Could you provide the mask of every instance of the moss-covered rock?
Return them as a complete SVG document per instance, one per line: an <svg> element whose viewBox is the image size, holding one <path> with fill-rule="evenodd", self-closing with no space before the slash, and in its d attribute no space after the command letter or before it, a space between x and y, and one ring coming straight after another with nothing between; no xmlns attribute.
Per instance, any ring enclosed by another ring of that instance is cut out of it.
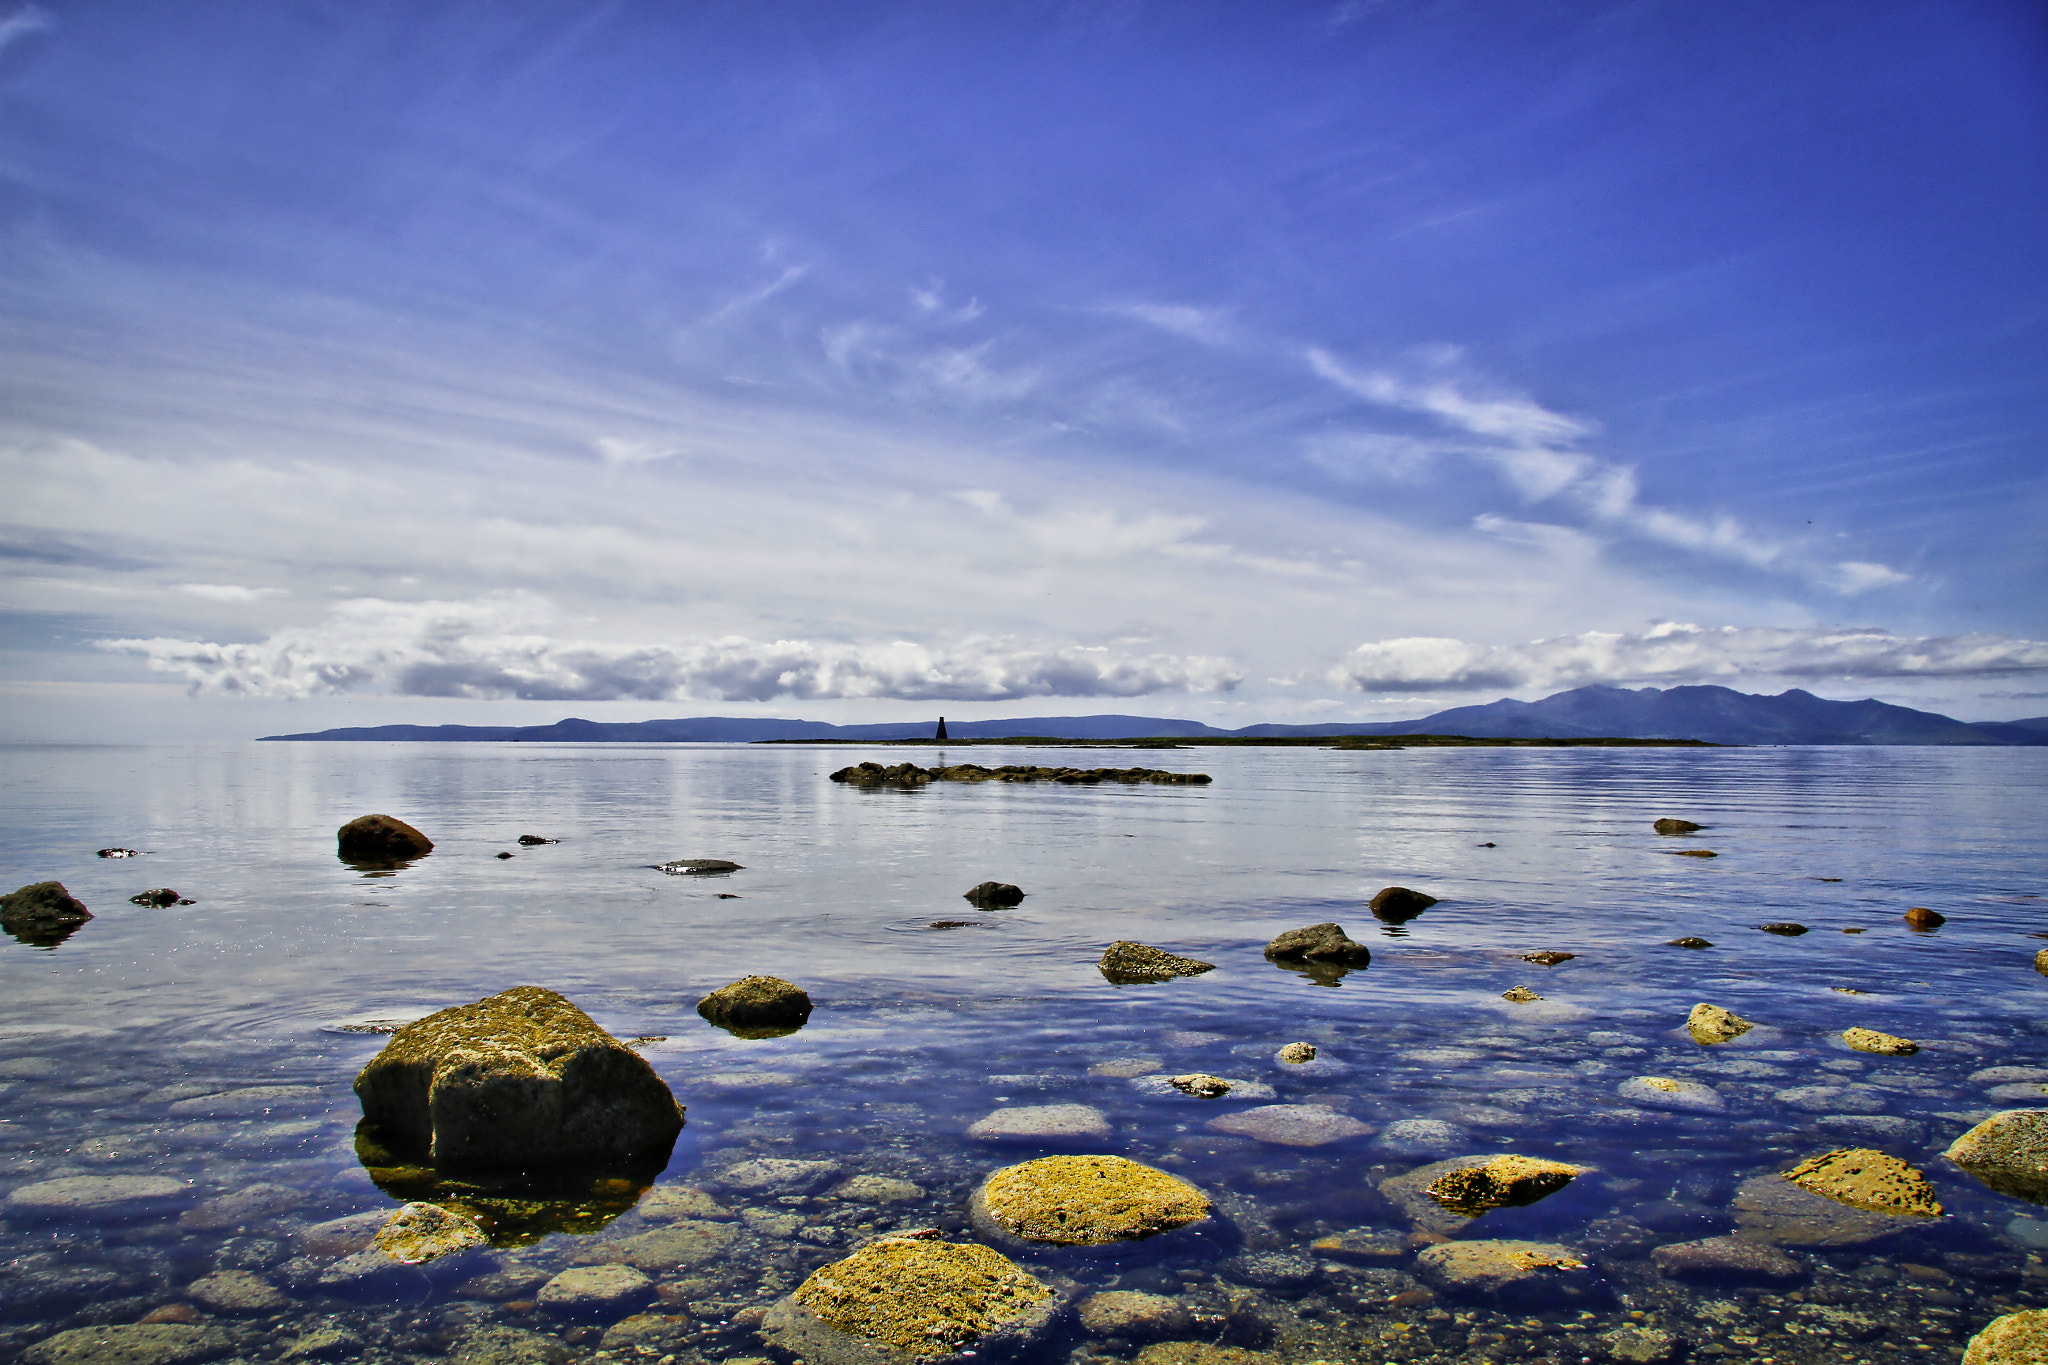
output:
<svg viewBox="0 0 2048 1365"><path fill-rule="evenodd" d="M1210 1216L1210 1200L1199 1189L1176 1176L1122 1157L1103 1155L1051 1156L1005 1168L992 1174L972 1198L976 1221L987 1220L1003 1233L1028 1242L1065 1246L1100 1246L1141 1239L1193 1224Z"/></svg>
<svg viewBox="0 0 2048 1365"><path fill-rule="evenodd" d="M59 881L48 881L24 886L0 898L0 929L21 941L36 946L55 946L94 916L85 905L70 894Z"/></svg>
<svg viewBox="0 0 2048 1365"><path fill-rule="evenodd" d="M1368 946L1352 939L1339 923L1325 923L1286 931L1271 940L1264 950L1264 957L1277 961L1295 961L1306 960L1337 963L1347 966L1361 967L1369 964L1371 955Z"/></svg>
<svg viewBox="0 0 2048 1365"><path fill-rule="evenodd" d="M1687 1019L1687 1030L1694 1041L1704 1046L1725 1042L1749 1032L1756 1025L1726 1009L1706 1002L1701 1002L1694 1006Z"/></svg>
<svg viewBox="0 0 2048 1365"><path fill-rule="evenodd" d="M2035 1203L2048 1204L2048 1109L2015 1109L1994 1115L1958 1137L1943 1155L1995 1191Z"/></svg>
<svg viewBox="0 0 2048 1365"><path fill-rule="evenodd" d="M176 1365L213 1360L230 1352L234 1340L226 1330L212 1326L159 1323L87 1327L61 1332L30 1347L21 1358L29 1365Z"/></svg>
<svg viewBox="0 0 2048 1365"><path fill-rule="evenodd" d="M1446 1172L1426 1187L1425 1193L1445 1208L1473 1218L1491 1209L1532 1204L1562 1188L1583 1171L1579 1166L1510 1154L1491 1157L1479 1165L1462 1166Z"/></svg>
<svg viewBox="0 0 2048 1365"><path fill-rule="evenodd" d="M1882 1055L1905 1056L1916 1054L1920 1049L1917 1043L1904 1038L1861 1027L1853 1027L1844 1031L1841 1036L1845 1045L1854 1050Z"/></svg>
<svg viewBox="0 0 2048 1365"><path fill-rule="evenodd" d="M1704 826L1694 822L1677 818L1665 817L1654 821L1653 830L1660 835L1679 835L1700 831Z"/></svg>
<svg viewBox="0 0 2048 1365"><path fill-rule="evenodd" d="M1214 969L1215 964L1178 956L1157 948L1130 941L1117 941L1110 945L1098 963L1101 974L1115 985L1162 981L1178 977L1197 975Z"/></svg>
<svg viewBox="0 0 2048 1365"><path fill-rule="evenodd" d="M434 844L423 833L405 822L385 814L370 814L351 821L337 830L337 853L340 858L349 862L379 864L405 861L421 857L432 851Z"/></svg>
<svg viewBox="0 0 2048 1365"><path fill-rule="evenodd" d="M2030 1310L2007 1314L1994 1320L1968 1342L1962 1365L2035 1365L2048 1360L2048 1310Z"/></svg>
<svg viewBox="0 0 2048 1365"><path fill-rule="evenodd" d="M1808 1190L1851 1207L1895 1215L1919 1217L1938 1217L1943 1211L1926 1177L1909 1163L1880 1151L1865 1149L1837 1149L1805 1160L1784 1174L1784 1178Z"/></svg>
<svg viewBox="0 0 2048 1365"><path fill-rule="evenodd" d="M391 1148L421 1153L439 1169L533 1167L564 1163L662 1163L684 1123L684 1110L643 1057L615 1039L563 996L543 988L522 985L469 1005L438 1012L400 1028L354 1081L369 1126Z"/></svg>
<svg viewBox="0 0 2048 1365"><path fill-rule="evenodd" d="M807 993L792 983L772 976L750 975L717 989L698 1003L697 1012L710 1022L744 1036L779 1036L803 1027L814 1007Z"/></svg>
<svg viewBox="0 0 2048 1365"><path fill-rule="evenodd" d="M971 1351L977 1360L999 1359L1025 1349L1044 1335L1062 1303L1055 1291L989 1247L931 1239L883 1238L817 1270L767 1313L762 1333L775 1347L817 1365L900 1365L904 1362L949 1360Z"/></svg>
<svg viewBox="0 0 2048 1365"><path fill-rule="evenodd" d="M439 1257L486 1244L488 1239L477 1221L463 1213L427 1203L415 1202L404 1205L390 1217L376 1235L375 1244L394 1259L407 1264L420 1264Z"/></svg>

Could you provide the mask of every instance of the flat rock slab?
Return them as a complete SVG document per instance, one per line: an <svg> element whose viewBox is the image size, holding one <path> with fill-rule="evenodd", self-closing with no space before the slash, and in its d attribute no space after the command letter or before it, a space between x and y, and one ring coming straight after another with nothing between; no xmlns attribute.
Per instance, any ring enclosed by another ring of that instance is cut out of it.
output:
<svg viewBox="0 0 2048 1365"><path fill-rule="evenodd" d="M834 1196L849 1202L878 1204L902 1202L914 1202L925 1198L925 1189L910 1181L871 1174L855 1175L830 1190Z"/></svg>
<svg viewBox="0 0 2048 1365"><path fill-rule="evenodd" d="M1269 1105L1225 1115L1210 1120L1207 1126L1215 1132L1246 1137L1265 1143L1296 1147L1316 1147L1356 1138L1371 1136L1376 1130L1371 1126L1323 1105Z"/></svg>
<svg viewBox="0 0 2048 1365"><path fill-rule="evenodd" d="M27 1365L181 1365L212 1360L227 1354L232 1345L230 1335L218 1328L176 1324L140 1324L136 1325L91 1327L62 1332L33 1346L22 1356Z"/></svg>
<svg viewBox="0 0 2048 1365"><path fill-rule="evenodd" d="M1781 1285L1804 1280L1808 1273L1804 1264L1776 1246L1735 1236L1722 1236L1656 1247L1651 1254L1652 1264L1662 1273L1672 1278Z"/></svg>
<svg viewBox="0 0 2048 1365"><path fill-rule="evenodd" d="M1740 1184L1731 1204L1742 1237L1754 1241L1793 1246L1842 1247L1862 1245L1877 1240L1903 1228L1920 1225L1917 1220L1856 1209L1810 1192L1774 1173L1754 1177Z"/></svg>
<svg viewBox="0 0 2048 1365"><path fill-rule="evenodd" d="M1839 1149L1807 1159L1785 1174L1785 1178L1805 1189L1854 1208L1891 1215L1934 1218L1943 1212L1930 1184L1919 1170L1898 1158L1871 1148Z"/></svg>
<svg viewBox="0 0 2048 1365"><path fill-rule="evenodd" d="M809 1194L838 1179L843 1170L839 1163L828 1160L804 1160L789 1158L760 1158L738 1163L720 1172L711 1183L726 1190L749 1194L798 1195Z"/></svg>
<svg viewBox="0 0 2048 1365"><path fill-rule="evenodd" d="M1584 1255L1563 1245L1517 1240L1475 1240L1450 1242L1427 1247L1417 1256L1416 1267L1420 1277L1444 1293L1519 1305L1552 1304L1592 1298L1603 1285Z"/></svg>
<svg viewBox="0 0 2048 1365"><path fill-rule="evenodd" d="M1042 1106L1016 1106L996 1110L971 1125L965 1132L968 1137L977 1141L1012 1143L1082 1143L1103 1141L1112 1137L1114 1131L1107 1117L1095 1107L1078 1104L1057 1104Z"/></svg>
<svg viewBox="0 0 2048 1365"><path fill-rule="evenodd" d="M1399 1120L1385 1126L1374 1140L1374 1148L1394 1156L1416 1156L1437 1155L1464 1146L1470 1140L1462 1126L1440 1119L1421 1118Z"/></svg>
<svg viewBox="0 0 2048 1365"><path fill-rule="evenodd" d="M1622 1099L1639 1106L1684 1112L1719 1113L1725 1110L1725 1101L1714 1088L1701 1082L1656 1076L1633 1077L1619 1085L1617 1092Z"/></svg>
<svg viewBox="0 0 2048 1365"><path fill-rule="evenodd" d="M190 1192L186 1183L167 1176L72 1176L20 1186L9 1195L6 1208L15 1213L78 1216L115 1217L158 1209L167 1201Z"/></svg>
<svg viewBox="0 0 2048 1365"><path fill-rule="evenodd" d="M447 1357L452 1365L565 1365L575 1354L559 1339L541 1333L503 1326L487 1326L472 1329L459 1338Z"/></svg>
<svg viewBox="0 0 2048 1365"><path fill-rule="evenodd" d="M1917 1120L1885 1115L1828 1114L1820 1116L1815 1125L1827 1132L1867 1142L1878 1142L1917 1147L1927 1140L1926 1124Z"/></svg>
<svg viewBox="0 0 2048 1365"><path fill-rule="evenodd" d="M1878 1114L1888 1106L1884 1093L1874 1087L1860 1085L1815 1085L1776 1091L1773 1098L1778 1102L1792 1108L1818 1114Z"/></svg>
<svg viewBox="0 0 2048 1365"><path fill-rule="evenodd" d="M1194 1328L1193 1315L1184 1303L1172 1297L1141 1291L1119 1290L1091 1294L1077 1305L1077 1316L1084 1331L1093 1336L1145 1341L1184 1336Z"/></svg>
<svg viewBox="0 0 2048 1365"><path fill-rule="evenodd" d="M281 1108L300 1108L320 1098L322 1092L316 1087L300 1085L277 1085L234 1089L177 1101L169 1106L168 1113L180 1117L253 1116Z"/></svg>
<svg viewBox="0 0 2048 1365"><path fill-rule="evenodd" d="M193 1230L219 1230L262 1220L305 1203L306 1195L293 1187L265 1182L252 1185L205 1202L181 1215L178 1221L180 1227Z"/></svg>
<svg viewBox="0 0 2048 1365"><path fill-rule="evenodd" d="M1982 1069L1972 1073L1968 1078L1971 1083L1985 1086L2017 1082L2037 1082L2048 1083L2048 1067L2001 1065Z"/></svg>
<svg viewBox="0 0 2048 1365"><path fill-rule="evenodd" d="M1206 1079L1221 1081L1228 1089L1213 1095L1199 1093L1207 1087L1198 1086L1191 1091L1175 1084L1177 1078L1164 1075L1148 1075L1131 1079L1133 1087L1148 1095L1164 1098L1178 1097L1210 1100L1271 1101L1277 1098L1277 1093L1271 1085L1255 1080L1231 1077L1210 1077Z"/></svg>
<svg viewBox="0 0 2048 1365"><path fill-rule="evenodd" d="M728 1220L736 1216L705 1191L691 1186L655 1186L645 1192L634 1210L643 1218L650 1221L669 1221L683 1219Z"/></svg>
<svg viewBox="0 0 2048 1365"><path fill-rule="evenodd" d="M579 1315L633 1307L653 1296L653 1281L638 1269L623 1263L570 1268L553 1277L539 1291L535 1299L543 1309L562 1315Z"/></svg>
<svg viewBox="0 0 2048 1365"><path fill-rule="evenodd" d="M705 1263L721 1254L738 1236L739 1229L734 1223L691 1220L680 1220L659 1228L590 1247L587 1254L603 1261L627 1264L650 1273Z"/></svg>

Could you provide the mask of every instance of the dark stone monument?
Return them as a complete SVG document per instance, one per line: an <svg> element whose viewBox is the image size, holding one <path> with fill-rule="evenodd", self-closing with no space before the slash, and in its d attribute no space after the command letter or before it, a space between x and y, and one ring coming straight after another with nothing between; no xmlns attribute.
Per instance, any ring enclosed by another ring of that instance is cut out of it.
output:
<svg viewBox="0 0 2048 1365"><path fill-rule="evenodd" d="M936 732L934 738L939 741L945 741L949 738L944 718L942 715L938 721Z"/></svg>

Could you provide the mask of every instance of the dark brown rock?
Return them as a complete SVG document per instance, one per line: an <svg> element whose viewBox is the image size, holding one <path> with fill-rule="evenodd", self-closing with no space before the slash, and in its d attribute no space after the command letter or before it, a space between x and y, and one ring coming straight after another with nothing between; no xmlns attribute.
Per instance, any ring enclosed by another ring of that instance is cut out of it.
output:
<svg viewBox="0 0 2048 1365"><path fill-rule="evenodd" d="M49 881L24 886L0 899L0 929L22 941L37 946L56 946L93 916L85 905L72 896L60 882Z"/></svg>
<svg viewBox="0 0 2048 1365"><path fill-rule="evenodd" d="M1130 941L1117 941L1108 946L1098 964L1102 975L1115 984L1129 984L1162 981L1178 977L1195 975L1212 970L1215 964L1178 956L1157 948Z"/></svg>
<svg viewBox="0 0 2048 1365"><path fill-rule="evenodd" d="M168 888L154 888L130 897L130 903L155 908L161 908L182 904L193 904L191 900L182 897L176 890Z"/></svg>
<svg viewBox="0 0 2048 1365"><path fill-rule="evenodd" d="M1013 884L986 881L977 885L964 894L964 898L978 905L1017 905L1025 898L1025 893Z"/></svg>
<svg viewBox="0 0 2048 1365"><path fill-rule="evenodd" d="M354 1081L368 1123L384 1144L421 1154L442 1169L532 1167L571 1162L636 1164L664 1162L685 1119L682 1107L644 1059L609 1034L563 996L540 987L520 986L466 1006L444 1010L400 1028Z"/></svg>
<svg viewBox="0 0 2048 1365"><path fill-rule="evenodd" d="M1323 923L1284 932L1269 942L1264 951L1264 957L1275 961L1312 960L1361 967L1370 963L1369 947L1350 938L1341 925L1334 923Z"/></svg>
<svg viewBox="0 0 2048 1365"><path fill-rule="evenodd" d="M1545 950L1522 955L1523 960L1539 965L1552 966L1574 959L1576 955L1572 953L1554 950Z"/></svg>
<svg viewBox="0 0 2048 1365"><path fill-rule="evenodd" d="M1676 835L1692 833L1700 830L1705 827L1697 823L1681 819L1666 817L1654 821L1653 829L1660 835Z"/></svg>
<svg viewBox="0 0 2048 1365"><path fill-rule="evenodd" d="M1914 907L1905 912L1902 917L1907 924L1915 929L1926 930L1937 928L1946 922L1946 917L1928 908L1922 907Z"/></svg>
<svg viewBox="0 0 2048 1365"><path fill-rule="evenodd" d="M1688 936L1669 941L1668 946L1676 946L1691 949L1699 949L1710 948L1714 946L1710 941L1700 937Z"/></svg>
<svg viewBox="0 0 2048 1365"><path fill-rule="evenodd" d="M770 976L750 975L719 988L698 1003L697 1012L708 1021L743 1035L774 1036L802 1028L814 1008L808 994L791 982Z"/></svg>
<svg viewBox="0 0 2048 1365"><path fill-rule="evenodd" d="M1806 934L1809 930L1807 926L1801 924L1789 922L1776 922L1758 926L1760 931L1781 936L1797 936Z"/></svg>
<svg viewBox="0 0 2048 1365"><path fill-rule="evenodd" d="M517 842L524 846L538 846L559 842L558 840L531 834L524 834L518 837Z"/></svg>
<svg viewBox="0 0 2048 1365"><path fill-rule="evenodd" d="M342 826L337 833L339 858L351 862L380 863L406 861L426 855L435 847L430 839L409 824L387 815L371 814L356 819Z"/></svg>
<svg viewBox="0 0 2048 1365"><path fill-rule="evenodd" d="M1437 898L1401 886L1391 886L1383 889L1372 898L1369 908L1373 915L1384 922L1399 923L1415 918L1438 902Z"/></svg>

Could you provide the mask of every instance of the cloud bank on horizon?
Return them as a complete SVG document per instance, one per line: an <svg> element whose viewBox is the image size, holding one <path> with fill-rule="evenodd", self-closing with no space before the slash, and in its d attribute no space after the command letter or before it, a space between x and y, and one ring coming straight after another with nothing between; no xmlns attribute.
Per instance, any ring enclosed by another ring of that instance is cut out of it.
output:
<svg viewBox="0 0 2048 1365"><path fill-rule="evenodd" d="M1804 686L1993 718L2039 713L2048 666L2048 258L2048 89L2038 65L2048 18L2020 1L1716 5L1598 3L1577 9L998 3L955 12L900 0L688 10L631 0L599 11L551 0L496 16L454 3L247 6L199 0L173 14L46 0L0 14L0 625L12 736L118 732L184 714L205 733L253 734L252 707L290 701L300 726L357 723L368 705L616 704L620 719L689 699L858 721L1047 698L1141 698L1214 723L1369 718L1585 684Z"/></svg>

